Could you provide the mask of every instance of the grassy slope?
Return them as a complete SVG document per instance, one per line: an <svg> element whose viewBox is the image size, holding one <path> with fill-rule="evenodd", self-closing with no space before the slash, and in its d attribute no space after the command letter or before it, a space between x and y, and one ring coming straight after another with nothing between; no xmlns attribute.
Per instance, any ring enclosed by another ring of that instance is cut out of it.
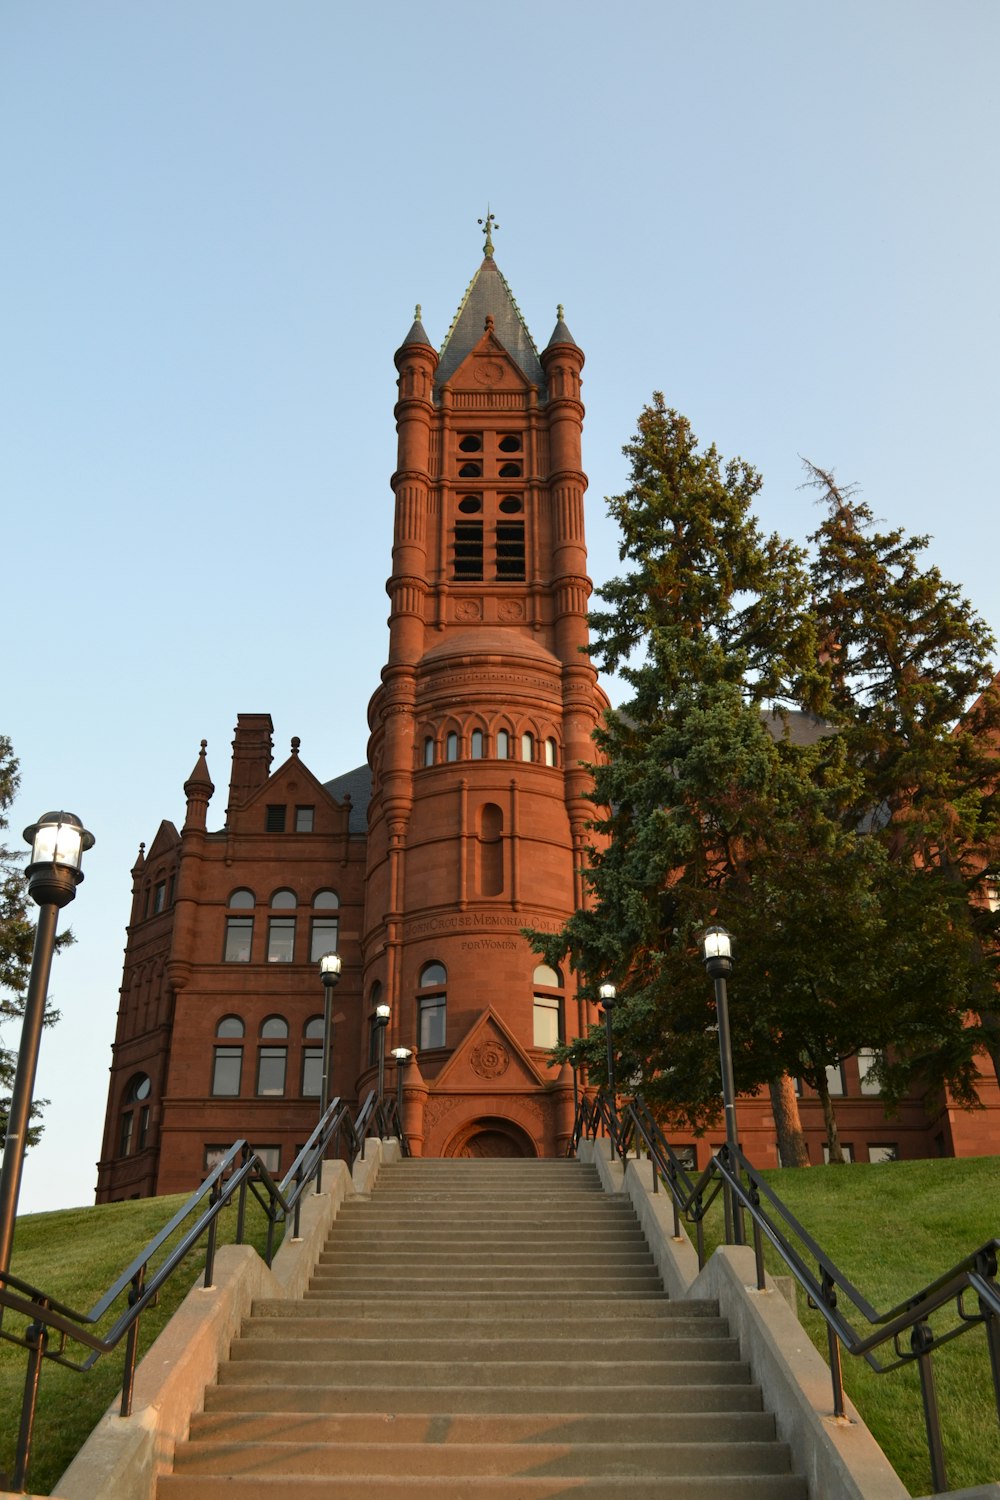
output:
<svg viewBox="0 0 1000 1500"><path fill-rule="evenodd" d="M991 1238L1000 1237L1000 1158L982 1158L814 1168L766 1174L791 1210L880 1313L888 1310L948 1269L956 1261ZM959 1488L1000 1478L1000 1437L984 1331L977 1327L934 1356L950 1487ZM859 1359L845 1358L845 1387L913 1495L928 1494L931 1487L918 1374L914 1368L878 1376ZM825 1359L827 1330L819 1315L808 1311L800 1294L799 1314Z"/></svg>
<svg viewBox="0 0 1000 1500"><path fill-rule="evenodd" d="M12 1273L84 1313L93 1307L116 1278L185 1201L186 1194L25 1216L18 1219L11 1266ZM101 1357L94 1369L81 1374L47 1362L41 1376L30 1482L33 1492L47 1495L121 1387L124 1339L115 1352ZM23 1348L0 1341L0 1471L12 1472L26 1357ZM204 1250L196 1248L161 1294L159 1305L146 1311L140 1326L140 1354L146 1350L204 1268ZM250 1202L254 1212L248 1214L248 1239L263 1248L263 1216ZM223 1213L220 1243L233 1238L234 1209ZM76 1348L67 1352L74 1358L87 1352ZM121 1313L118 1306L101 1331ZM4 1327L18 1327L18 1320L9 1320Z"/></svg>
<svg viewBox="0 0 1000 1500"><path fill-rule="evenodd" d="M921 1287L963 1255L1000 1232L1000 1158L857 1166L770 1174L793 1211L880 1312ZM82 1310L92 1306L118 1273L167 1220L182 1199L154 1199L24 1217L18 1224L13 1263L14 1272ZM978 1328L935 1356L951 1486L970 1485L1000 1476L1000 1442L984 1335ZM37 1493L48 1493L120 1386L121 1353L102 1358L96 1369L82 1376L49 1364L43 1371L31 1482ZM928 1493L930 1484L918 1383L915 1371L876 1377L859 1361L849 1360L845 1371L846 1387L914 1495ZM0 1468L10 1468L24 1368L23 1350L0 1342ZM142 1348L146 1348L202 1269L203 1255L193 1253L183 1278L143 1320ZM825 1329L818 1317L800 1306L800 1313L825 1355Z"/></svg>

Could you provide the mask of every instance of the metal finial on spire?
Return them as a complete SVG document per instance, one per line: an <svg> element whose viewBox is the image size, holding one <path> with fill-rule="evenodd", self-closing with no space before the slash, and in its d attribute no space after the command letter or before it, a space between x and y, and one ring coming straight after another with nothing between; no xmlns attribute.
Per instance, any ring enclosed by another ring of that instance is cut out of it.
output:
<svg viewBox="0 0 1000 1500"><path fill-rule="evenodd" d="M564 305L560 303L561 304L557 304L557 321L564 321Z"/></svg>
<svg viewBox="0 0 1000 1500"><path fill-rule="evenodd" d="M492 228L498 228L500 227L491 211L490 212L489 204L486 219L480 218L476 221L484 228L485 234L484 254L488 258L492 258L494 249L492 239Z"/></svg>
<svg viewBox="0 0 1000 1500"><path fill-rule="evenodd" d="M415 309L414 322L422 322L422 308L421 304L417 303Z"/></svg>

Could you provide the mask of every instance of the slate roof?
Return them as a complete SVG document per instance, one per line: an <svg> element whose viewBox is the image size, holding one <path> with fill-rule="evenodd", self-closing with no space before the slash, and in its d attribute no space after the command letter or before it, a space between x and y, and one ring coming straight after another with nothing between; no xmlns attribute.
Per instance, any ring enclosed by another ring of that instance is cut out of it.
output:
<svg viewBox="0 0 1000 1500"><path fill-rule="evenodd" d="M547 389L544 373L537 350L508 284L491 256L487 256L472 279L443 344L435 377L435 388L439 387L451 377L483 336L487 316L493 316L495 336L511 356L529 381L539 387L540 400L546 399Z"/></svg>
<svg viewBox="0 0 1000 1500"><path fill-rule="evenodd" d="M371 771L369 765L365 764L324 783L324 788L337 802L342 802L346 794L351 796L351 808L349 820L349 833L367 833L367 811L371 796Z"/></svg>

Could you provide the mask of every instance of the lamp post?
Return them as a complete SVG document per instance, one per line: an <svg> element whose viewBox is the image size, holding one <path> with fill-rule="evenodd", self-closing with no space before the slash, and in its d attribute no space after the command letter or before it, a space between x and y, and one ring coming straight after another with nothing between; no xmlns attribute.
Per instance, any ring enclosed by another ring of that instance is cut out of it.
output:
<svg viewBox="0 0 1000 1500"><path fill-rule="evenodd" d="M706 971L714 984L720 1054L720 1064L727 1142L732 1173L739 1179L738 1156L738 1139L731 1037L728 1008L727 979L732 967L732 941L730 933L723 926L715 924L706 929L702 941L703 955ZM742 1214L734 1199L733 1204L734 1242L739 1244L743 1243Z"/></svg>
<svg viewBox="0 0 1000 1500"><path fill-rule="evenodd" d="M391 1010L388 1004L383 1003L376 1006L375 1021L378 1032L378 1102L381 1107L384 1090L385 1056L385 1040L386 1030L390 1018Z"/></svg>
<svg viewBox="0 0 1000 1500"><path fill-rule="evenodd" d="M397 1112L400 1132L402 1136L403 1090L403 1071L412 1056L411 1049L400 1046L392 1049L392 1054L396 1063Z"/></svg>
<svg viewBox="0 0 1000 1500"><path fill-rule="evenodd" d="M612 1028L612 1014L616 1001L616 985L607 981L599 986L599 995L604 1011L607 1051L607 1082L610 1106L614 1116L616 1113L616 1088Z"/></svg>
<svg viewBox="0 0 1000 1500"><path fill-rule="evenodd" d="M96 842L75 815L55 810L46 814L23 832L32 849L26 872L29 894L39 907L18 1059L11 1101L0 1180L0 1270L8 1270L45 1008L59 910L73 900L82 877L82 854Z"/></svg>
<svg viewBox="0 0 1000 1500"><path fill-rule="evenodd" d="M330 1102L330 1084L333 1031L332 1004L333 992L340 978L342 963L340 956L333 951L320 956L319 965L324 994L323 1058L322 1067L320 1112L321 1118L325 1115Z"/></svg>

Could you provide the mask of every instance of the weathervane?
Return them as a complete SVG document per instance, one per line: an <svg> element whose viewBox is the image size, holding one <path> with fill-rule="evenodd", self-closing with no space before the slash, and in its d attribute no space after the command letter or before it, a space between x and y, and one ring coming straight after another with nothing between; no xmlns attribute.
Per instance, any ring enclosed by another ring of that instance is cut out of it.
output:
<svg viewBox="0 0 1000 1500"><path fill-rule="evenodd" d="M487 258L492 258L494 249L492 239L492 228L498 228L500 227L488 206L486 219L480 218L476 221L485 228L485 236L484 253Z"/></svg>

